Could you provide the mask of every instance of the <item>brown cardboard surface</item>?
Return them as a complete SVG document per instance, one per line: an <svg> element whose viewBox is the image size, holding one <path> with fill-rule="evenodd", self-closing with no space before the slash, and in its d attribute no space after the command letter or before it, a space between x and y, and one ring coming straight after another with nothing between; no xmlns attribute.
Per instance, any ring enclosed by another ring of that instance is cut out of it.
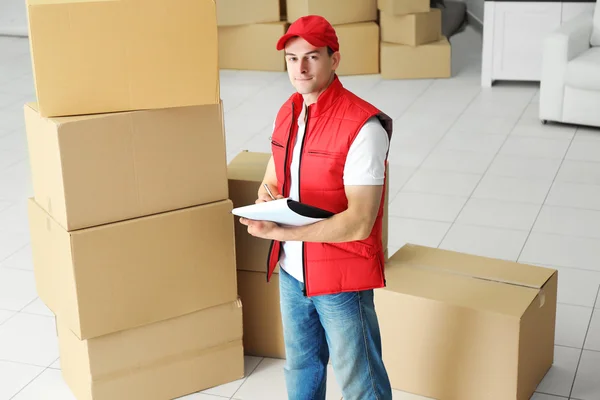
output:
<svg viewBox="0 0 600 400"><path fill-rule="evenodd" d="M81 339L87 339L137 327L196 311L234 300L237 296L236 287L233 222L231 213L232 205L228 200L103 226L67 232L30 198L29 213L34 269L38 294L42 300L60 319L62 324L70 329Z"/></svg>
<svg viewBox="0 0 600 400"><path fill-rule="evenodd" d="M370 21L377 21L377 0L287 0L287 16L289 22L293 22L302 16L313 15L319 15L325 18L333 25L345 24Z"/></svg>
<svg viewBox="0 0 600 400"><path fill-rule="evenodd" d="M226 158L221 104L141 111L54 118L48 119L40 116L35 104L27 104L24 110L35 199L61 226L69 231L227 199Z"/></svg>
<svg viewBox="0 0 600 400"><path fill-rule="evenodd" d="M160 400L174 398L238 379L243 377L242 318L241 302L235 301L193 313L132 329L82 341L57 318L57 325L62 369L65 380L78 399L109 400L152 399Z"/></svg>
<svg viewBox="0 0 600 400"><path fill-rule="evenodd" d="M407 244L388 260L386 267L387 288L376 292L375 300L381 328L384 358L393 388L440 400L528 400L553 361L556 306L557 274L555 270Z"/></svg>
<svg viewBox="0 0 600 400"><path fill-rule="evenodd" d="M451 77L451 45L445 37L439 41L414 47L406 45L393 44L385 42L381 42L381 74L383 79L413 79L446 78Z"/></svg>
<svg viewBox="0 0 600 400"><path fill-rule="evenodd" d="M441 9L433 8L428 12L418 13L400 16L396 16L382 12L380 13L381 41L386 42L415 46L439 41L439 39L442 35L442 26Z"/></svg>
<svg viewBox="0 0 600 400"><path fill-rule="evenodd" d="M430 0L377 0L377 5L378 9L390 15L403 15L417 13L428 12L430 9Z"/></svg>
<svg viewBox="0 0 600 400"><path fill-rule="evenodd" d="M286 66L284 53L277 50L275 45L281 36L286 32L288 24L285 22L275 22L271 23L263 23L219 28L219 68L224 69L249 70L270 71L286 71Z"/></svg>
<svg viewBox="0 0 600 400"><path fill-rule="evenodd" d="M280 5L280 0L216 0L217 12L217 20L218 26L231 26L280 21L281 14Z"/></svg>
<svg viewBox="0 0 600 400"><path fill-rule="evenodd" d="M270 158L271 153L259 153L243 151L236 156L228 165L229 190L231 200L234 207L240 207L251 204L256 201L260 185L264 177L266 168ZM239 219L235 217L236 266L238 270L262 272L266 275L267 261L271 241L254 237L247 233L247 227L239 223Z"/></svg>
<svg viewBox="0 0 600 400"><path fill-rule="evenodd" d="M239 295L244 305L244 347L246 355L285 359L285 348L280 308L279 285L279 274L274 274L270 282L266 283L265 272L238 271L237 274Z"/></svg>
<svg viewBox="0 0 600 400"><path fill-rule="evenodd" d="M374 22L366 22L364 23L348 24L335 26L336 31L340 45L341 60L340 65L336 72L340 76L370 74L379 74L379 25Z"/></svg>
<svg viewBox="0 0 600 400"><path fill-rule="evenodd" d="M214 0L183 0L172 4L161 0L132 0L110 1L76 0L27 0L29 36L37 97L41 115L46 117L208 104L219 103L219 86L216 9Z"/></svg>

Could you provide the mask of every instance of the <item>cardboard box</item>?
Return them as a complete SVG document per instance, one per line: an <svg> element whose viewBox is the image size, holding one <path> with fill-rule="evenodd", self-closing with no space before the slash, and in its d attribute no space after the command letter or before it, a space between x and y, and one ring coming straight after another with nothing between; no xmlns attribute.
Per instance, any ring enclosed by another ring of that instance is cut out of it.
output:
<svg viewBox="0 0 600 400"><path fill-rule="evenodd" d="M256 201L259 188L263 180L268 163L271 157L271 153L261 153L242 151L228 164L229 194L234 207L240 207L252 204ZM236 264L238 270L261 272L266 275L268 257L271 241L254 237L247 233L247 227L239 223L239 219L235 216L235 230Z"/></svg>
<svg viewBox="0 0 600 400"><path fill-rule="evenodd" d="M381 43L381 75L383 79L418 79L441 78L447 78L451 77L451 45L445 37L440 41L415 47L406 45L393 44L384 42Z"/></svg>
<svg viewBox="0 0 600 400"><path fill-rule="evenodd" d="M439 400L528 400L553 363L557 291L557 270L544 268L413 245L406 245L390 258L386 266L387 288L376 291L375 300L381 329L384 360L393 388Z"/></svg>
<svg viewBox="0 0 600 400"><path fill-rule="evenodd" d="M27 0L29 35L36 91L41 115L45 117L88 114L132 110L211 104L219 103L219 86L216 9L214 0L183 0L172 3L160 0L143 1L139 0L104 1L78 0Z"/></svg>
<svg viewBox="0 0 600 400"><path fill-rule="evenodd" d="M287 0L287 16L289 22L293 22L302 16L313 15L319 15L325 18L333 25L345 24L377 20L377 0Z"/></svg>
<svg viewBox="0 0 600 400"><path fill-rule="evenodd" d="M134 399L159 400L175 398L239 379L244 376L244 362L242 342L242 304L238 301L137 328L82 341L57 319L62 375L78 400L130 400Z"/></svg>
<svg viewBox="0 0 600 400"><path fill-rule="evenodd" d="M228 200L103 226L67 232L30 198L29 213L34 270L39 297L60 319L62 324L70 329L81 339L88 339L157 322L235 300L237 296L236 285L232 204Z"/></svg>
<svg viewBox="0 0 600 400"><path fill-rule="evenodd" d="M219 27L224 26L234 26L259 23L280 21L281 14L280 5L280 0L216 0L217 12L217 22Z"/></svg>
<svg viewBox="0 0 600 400"><path fill-rule="evenodd" d="M380 13L381 41L386 42L415 46L439 41L439 39L442 35L442 21L440 9L435 8L428 12L400 16L396 16L382 12Z"/></svg>
<svg viewBox="0 0 600 400"><path fill-rule="evenodd" d="M219 27L219 68L224 69L269 71L286 71L286 66L285 57L283 52L276 49L276 44L280 37L285 34L288 25L287 22L275 22L228 27Z"/></svg>
<svg viewBox="0 0 600 400"><path fill-rule="evenodd" d="M340 45L341 59L340 65L336 72L339 76L370 74L379 74L379 45L380 41L379 36L379 25L374 22L368 22L364 23L350 24L336 26L335 28Z"/></svg>
<svg viewBox="0 0 600 400"><path fill-rule="evenodd" d="M69 231L227 199L226 156L223 127L222 108L221 104L167 109L45 119L39 114L35 105L25 105L25 118L35 199L62 227Z"/></svg>
<svg viewBox="0 0 600 400"><path fill-rule="evenodd" d="M243 336L245 354L253 356L286 359L280 306L279 285L279 274L274 274L270 282L266 283L265 272L242 271L238 270L238 293L244 305L243 325L244 329L244 338Z"/></svg>
<svg viewBox="0 0 600 400"><path fill-rule="evenodd" d="M430 9L430 0L377 0L377 8L384 13L391 15L404 15L408 14L428 12Z"/></svg>

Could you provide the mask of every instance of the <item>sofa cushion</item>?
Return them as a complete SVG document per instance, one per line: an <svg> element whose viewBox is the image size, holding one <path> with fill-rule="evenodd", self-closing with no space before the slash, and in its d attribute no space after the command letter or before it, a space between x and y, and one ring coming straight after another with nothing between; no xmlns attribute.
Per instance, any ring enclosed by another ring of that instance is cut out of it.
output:
<svg viewBox="0 0 600 400"><path fill-rule="evenodd" d="M568 86L591 90L600 91L600 47L593 47L568 63L565 80Z"/></svg>
<svg viewBox="0 0 600 400"><path fill-rule="evenodd" d="M592 33L591 40L590 42L592 46L600 46L600 2L597 1L595 7L593 23L593 28Z"/></svg>

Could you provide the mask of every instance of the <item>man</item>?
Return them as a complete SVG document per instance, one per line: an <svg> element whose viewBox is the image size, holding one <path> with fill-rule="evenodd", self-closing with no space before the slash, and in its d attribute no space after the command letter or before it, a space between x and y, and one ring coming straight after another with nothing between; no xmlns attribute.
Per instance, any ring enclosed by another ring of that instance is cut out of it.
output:
<svg viewBox="0 0 600 400"><path fill-rule="evenodd" d="M280 295L286 354L285 375L289 400L325 400L327 366L330 355L336 377L346 400L392 400L389 380L382 360L380 332L373 302L373 289L385 286L382 241L382 223L385 177L385 166L391 133L391 120L373 106L344 89L335 72L340 63L339 43L334 29L323 17L307 16L295 21L277 44L278 51L284 49L289 77L297 92L283 105L276 118L272 140L272 154L263 182L277 198L287 197L334 212L334 216L314 224L301 227L282 227L270 222L241 219L253 236L273 240L268 263L268 280L279 261L280 269ZM257 202L271 201L270 195L261 184Z"/></svg>

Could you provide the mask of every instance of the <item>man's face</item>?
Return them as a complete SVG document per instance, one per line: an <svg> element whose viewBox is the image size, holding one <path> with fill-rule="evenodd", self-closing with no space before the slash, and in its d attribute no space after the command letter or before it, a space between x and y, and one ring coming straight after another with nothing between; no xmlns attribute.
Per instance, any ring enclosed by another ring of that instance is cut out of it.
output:
<svg viewBox="0 0 600 400"><path fill-rule="evenodd" d="M328 83L333 73L338 66L340 58L338 52L329 57L326 47L316 48L300 37L296 37L289 40L286 45L285 51L288 75L292 84L299 93L305 95L320 92Z"/></svg>

